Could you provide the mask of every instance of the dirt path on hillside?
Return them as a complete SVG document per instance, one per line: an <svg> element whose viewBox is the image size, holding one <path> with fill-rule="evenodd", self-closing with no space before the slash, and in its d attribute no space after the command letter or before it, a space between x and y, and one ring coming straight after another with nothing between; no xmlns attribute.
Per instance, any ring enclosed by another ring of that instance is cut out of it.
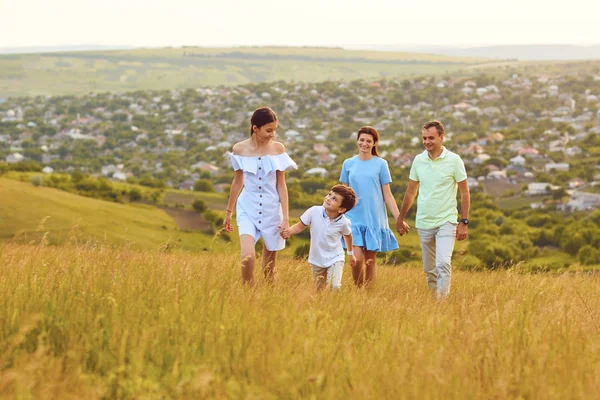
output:
<svg viewBox="0 0 600 400"><path fill-rule="evenodd" d="M175 220L178 229L185 230L194 230L207 231L212 227L208 224L202 215L192 211L179 209L169 208L161 208L165 213Z"/></svg>

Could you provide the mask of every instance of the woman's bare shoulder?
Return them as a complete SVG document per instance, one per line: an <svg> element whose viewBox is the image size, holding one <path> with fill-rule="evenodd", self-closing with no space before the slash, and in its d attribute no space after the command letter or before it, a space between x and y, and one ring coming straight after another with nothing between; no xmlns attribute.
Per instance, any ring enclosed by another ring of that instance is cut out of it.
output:
<svg viewBox="0 0 600 400"><path fill-rule="evenodd" d="M238 155L245 156L248 152L248 139L245 140L237 143L233 146L232 150L233 154Z"/></svg>
<svg viewBox="0 0 600 400"><path fill-rule="evenodd" d="M272 150L274 155L279 155L284 153L286 149L284 144L280 142L272 142Z"/></svg>

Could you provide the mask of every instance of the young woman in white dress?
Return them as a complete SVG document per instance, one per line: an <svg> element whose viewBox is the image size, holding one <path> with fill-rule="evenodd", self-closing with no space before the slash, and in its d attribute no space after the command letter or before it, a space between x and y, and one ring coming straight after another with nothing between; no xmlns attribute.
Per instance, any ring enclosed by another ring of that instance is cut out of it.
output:
<svg viewBox="0 0 600 400"><path fill-rule="evenodd" d="M289 228L288 190L285 179L285 170L291 167L297 169L297 165L288 155L283 144L274 140L278 124L276 114L269 107L263 107L256 110L251 117L250 137L234 145L230 156L235 174L231 187L223 227L228 232L233 232L232 217L234 206L236 207L236 220L240 237L241 253L241 274L243 282L252 284L254 280L254 268L256 259L255 245L259 238L263 239L262 265L265 278L272 281L276 274L276 253L285 247L285 240L280 237L280 230Z"/></svg>

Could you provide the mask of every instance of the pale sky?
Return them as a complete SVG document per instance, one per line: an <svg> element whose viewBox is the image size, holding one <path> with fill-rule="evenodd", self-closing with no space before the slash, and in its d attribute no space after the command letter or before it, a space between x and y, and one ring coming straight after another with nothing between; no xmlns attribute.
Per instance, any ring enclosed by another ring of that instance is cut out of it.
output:
<svg viewBox="0 0 600 400"><path fill-rule="evenodd" d="M419 44L428 45L559 44L600 44L600 0L572 0L551 2L547 0L409 0L202 0L0 0L0 47L53 46L90 44L146 46L219 46L264 45L300 46L389 45Z"/></svg>

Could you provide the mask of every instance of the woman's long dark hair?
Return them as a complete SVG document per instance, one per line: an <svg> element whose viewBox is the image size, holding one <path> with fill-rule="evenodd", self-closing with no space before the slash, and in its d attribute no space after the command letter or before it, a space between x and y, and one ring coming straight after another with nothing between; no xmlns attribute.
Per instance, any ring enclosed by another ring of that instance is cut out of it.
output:
<svg viewBox="0 0 600 400"><path fill-rule="evenodd" d="M363 126L358 130L357 137L357 142L361 134L368 134L372 136L373 137L374 145L371 150L371 154L375 156L379 157L378 149L377 148L377 144L379 140L379 134L375 128L368 126Z"/></svg>
<svg viewBox="0 0 600 400"><path fill-rule="evenodd" d="M277 121L277 117L275 113L271 108L267 107L262 107L255 110L251 118L250 135L254 134L253 133L253 127L255 126L259 128L269 123Z"/></svg>

